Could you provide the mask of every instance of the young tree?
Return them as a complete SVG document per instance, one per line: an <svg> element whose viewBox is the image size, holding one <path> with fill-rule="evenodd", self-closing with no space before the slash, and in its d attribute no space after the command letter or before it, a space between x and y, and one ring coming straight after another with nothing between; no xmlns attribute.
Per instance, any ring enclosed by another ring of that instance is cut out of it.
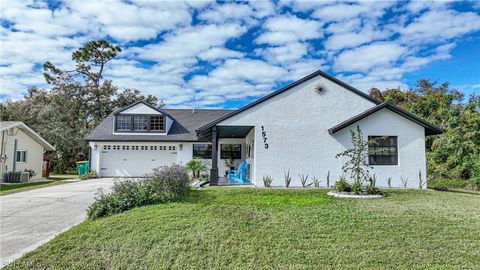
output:
<svg viewBox="0 0 480 270"><path fill-rule="evenodd" d="M347 160L342 167L342 170L347 174L349 173L355 184L360 185L365 181L369 179L369 167L367 158L368 156L368 142L363 140L363 136L360 128L357 124L356 130L350 130L351 136L351 140L353 148L348 149L340 153L335 156L337 158L346 156Z"/></svg>

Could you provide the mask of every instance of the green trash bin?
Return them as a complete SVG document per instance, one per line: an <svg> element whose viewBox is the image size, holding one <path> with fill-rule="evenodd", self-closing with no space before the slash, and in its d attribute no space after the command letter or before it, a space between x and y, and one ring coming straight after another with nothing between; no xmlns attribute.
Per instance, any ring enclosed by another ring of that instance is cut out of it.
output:
<svg viewBox="0 0 480 270"><path fill-rule="evenodd" d="M77 170L77 172L80 177L87 174L89 170L89 162L87 161L78 161L80 162L76 162Z"/></svg>

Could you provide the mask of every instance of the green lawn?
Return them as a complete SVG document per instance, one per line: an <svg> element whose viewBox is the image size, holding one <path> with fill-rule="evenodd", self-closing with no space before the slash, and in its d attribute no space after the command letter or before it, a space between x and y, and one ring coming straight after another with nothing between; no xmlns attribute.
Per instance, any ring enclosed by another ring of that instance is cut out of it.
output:
<svg viewBox="0 0 480 270"><path fill-rule="evenodd" d="M389 190L387 198L371 200L333 199L326 195L326 190L299 190L231 188L208 188L194 191L191 197L183 202L142 207L111 217L85 222L60 235L45 245L21 258L16 265L33 265L42 269L156 269L171 268L179 269L338 269L478 269L480 265L480 194L409 190Z"/></svg>
<svg viewBox="0 0 480 270"><path fill-rule="evenodd" d="M79 178L77 174L50 174L49 178L47 179L56 180L72 180L77 179Z"/></svg>
<svg viewBox="0 0 480 270"><path fill-rule="evenodd" d="M51 180L51 181L36 182L12 184L0 184L0 196L14 193L19 192L35 189L44 187L56 185L65 183L62 181L55 181Z"/></svg>

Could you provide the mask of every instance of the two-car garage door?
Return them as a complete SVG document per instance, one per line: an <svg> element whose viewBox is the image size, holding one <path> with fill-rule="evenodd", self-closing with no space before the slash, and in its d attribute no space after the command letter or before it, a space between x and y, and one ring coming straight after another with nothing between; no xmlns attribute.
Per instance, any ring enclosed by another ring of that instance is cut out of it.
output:
<svg viewBox="0 0 480 270"><path fill-rule="evenodd" d="M177 151L176 146L170 145L103 145L100 155L100 173L102 177L136 177L151 173L154 168L165 165L169 165L176 162Z"/></svg>

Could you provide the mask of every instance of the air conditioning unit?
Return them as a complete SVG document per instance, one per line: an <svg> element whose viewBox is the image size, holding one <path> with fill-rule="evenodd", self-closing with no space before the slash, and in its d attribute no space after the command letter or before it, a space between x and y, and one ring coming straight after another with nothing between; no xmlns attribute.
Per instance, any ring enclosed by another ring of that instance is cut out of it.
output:
<svg viewBox="0 0 480 270"><path fill-rule="evenodd" d="M17 183L28 182L30 178L30 176L29 172L15 172L11 171L10 172L6 172L3 176L4 182Z"/></svg>

